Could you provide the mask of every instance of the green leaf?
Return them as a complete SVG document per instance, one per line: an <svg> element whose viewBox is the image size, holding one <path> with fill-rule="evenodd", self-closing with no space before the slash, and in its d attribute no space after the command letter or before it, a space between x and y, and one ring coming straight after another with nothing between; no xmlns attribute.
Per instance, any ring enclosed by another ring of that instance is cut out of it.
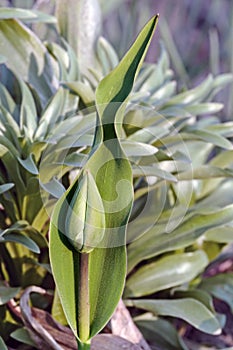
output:
<svg viewBox="0 0 233 350"><path fill-rule="evenodd" d="M67 325L67 321L65 316L64 313L59 296L57 290L58 289L55 289L53 302L52 306L52 310L51 313L53 318L58 322L63 325Z"/></svg>
<svg viewBox="0 0 233 350"><path fill-rule="evenodd" d="M207 103L202 103L191 105L185 106L185 110L194 115L202 115L206 114L217 113L221 110L223 109L224 105L220 103L216 103L210 102L209 103L205 102Z"/></svg>
<svg viewBox="0 0 233 350"><path fill-rule="evenodd" d="M7 66L18 76L29 83L35 88L41 99L43 105L45 105L48 99L54 92L58 86L58 82L52 68L52 64L54 65L53 58L48 53L44 45L39 40L37 36L25 26L16 20L12 19L8 19L0 21L0 54L2 51L7 58Z"/></svg>
<svg viewBox="0 0 233 350"><path fill-rule="evenodd" d="M1 194L8 191L15 186L14 183L7 183L9 184L0 185L0 194Z"/></svg>
<svg viewBox="0 0 233 350"><path fill-rule="evenodd" d="M205 305L210 311L214 313L215 311L213 300L210 294L203 290L199 289L186 289L185 285L184 288L180 287L174 289L173 292L173 296L176 298L191 298L195 299Z"/></svg>
<svg viewBox="0 0 233 350"><path fill-rule="evenodd" d="M220 243L232 243L233 241L233 227L229 225L226 225L215 228L216 227L214 227L210 229L205 232L204 237L205 241L215 242Z"/></svg>
<svg viewBox="0 0 233 350"><path fill-rule="evenodd" d="M158 149L155 147L151 145L144 143L133 141L127 140L123 140L122 142L122 146L124 151L128 157L137 157L153 155L158 152Z"/></svg>
<svg viewBox="0 0 233 350"><path fill-rule="evenodd" d="M186 221L182 222L178 227L171 231L169 229L169 220L163 225L159 225L157 224L153 226L153 221L150 229L145 232L143 232L141 237L133 242L128 247L128 270L130 271L135 265L141 261L158 255L162 253L185 247L194 243L196 239L202 235L206 230L216 226L216 227L232 221L233 209L233 205L230 205L223 208L208 212L197 213L190 217L186 217Z"/></svg>
<svg viewBox="0 0 233 350"><path fill-rule="evenodd" d="M197 288L199 288L214 296L216 298L222 300L227 303L230 307L232 312L233 312L233 273L229 273L223 274L223 273L212 277L204 278Z"/></svg>
<svg viewBox="0 0 233 350"><path fill-rule="evenodd" d="M33 159L33 155L31 153L25 160L18 158L19 163L23 166L23 168L29 172L30 173L34 175L38 175L39 173L36 165Z"/></svg>
<svg viewBox="0 0 233 350"><path fill-rule="evenodd" d="M192 130L191 134L190 132L189 135L189 140L192 136L196 137L195 136L199 139L204 141L215 145L228 150L231 150L233 147L231 142L222 136L210 131L206 130Z"/></svg>
<svg viewBox="0 0 233 350"><path fill-rule="evenodd" d="M40 182L41 187L47 192L56 198L60 198L64 193L65 191L65 187L61 184L63 183L59 182L56 178L54 178L49 182L45 184L41 183Z"/></svg>
<svg viewBox="0 0 233 350"><path fill-rule="evenodd" d="M97 121L94 145L85 166L79 176L70 187L63 198L70 203L85 170L91 174L95 182L104 206L105 216L105 228L104 237L100 247L96 248L88 254L82 254L73 249L71 245L67 244L63 230L63 223L66 216L66 210L62 210L62 199L55 207L50 226L50 255L53 273L66 317L69 324L74 333L82 342L86 342L101 330L108 321L115 309L123 291L126 272L126 262L125 231L131 209L133 199L132 172L130 164L122 149L117 133L117 113L123 110L125 101L131 91L135 77L147 50L157 23L157 16L146 25L127 54L112 72L100 82L96 92L96 100L99 120ZM80 266L84 258L88 265L87 276L89 280L84 293L82 286L79 286L79 279L83 277L83 272ZM89 296L90 312L82 301ZM79 312L86 310L84 317ZM114 272L114 279L109 278ZM85 332L82 330L85 325Z"/></svg>
<svg viewBox="0 0 233 350"><path fill-rule="evenodd" d="M4 233L4 231L3 231L0 236L0 243L9 242L19 243L27 248L31 251L38 254L40 253L40 250L37 244L30 238L18 232L16 233L12 232L8 232Z"/></svg>
<svg viewBox="0 0 233 350"><path fill-rule="evenodd" d="M190 298L183 298L174 300L169 299L143 300L132 300L126 301L127 305L142 309L147 310L157 315L173 317L179 318L187 322L197 329L209 334L218 335L221 333L221 328L219 323L216 317L205 305L198 301L194 299Z"/></svg>
<svg viewBox="0 0 233 350"><path fill-rule="evenodd" d="M2 305L6 304L9 300L13 298L20 292L21 288L14 288L6 286L5 286L3 282L1 282L0 285L0 305Z"/></svg>
<svg viewBox="0 0 233 350"><path fill-rule="evenodd" d="M38 11L19 8L9 8L1 7L0 10L0 20L7 19L19 19L25 22L29 22L30 23L35 22L56 23L56 18Z"/></svg>
<svg viewBox="0 0 233 350"><path fill-rule="evenodd" d="M44 139L55 124L58 119L60 118L63 111L65 102L66 96L65 90L63 88L59 88L58 90L49 101L40 119L40 121L37 129L35 133L35 139L40 139L40 138Z"/></svg>
<svg viewBox="0 0 233 350"><path fill-rule="evenodd" d="M114 49L107 40L103 37L99 37L98 41L97 42L97 54L102 67L103 67L104 73L104 74L108 74L111 70L115 68L119 62L118 57Z"/></svg>
<svg viewBox="0 0 233 350"><path fill-rule="evenodd" d="M233 177L233 170L229 169L221 169L221 168L209 165L204 165L189 171L183 172L178 174L179 181L184 181L196 179L203 179L220 178Z"/></svg>
<svg viewBox="0 0 233 350"><path fill-rule="evenodd" d="M18 81L21 89L22 98L20 112L20 126L21 130L25 130L26 129L27 134L31 140L37 127L37 119L38 121L36 106L29 88L28 87L23 81L19 79Z"/></svg>
<svg viewBox="0 0 233 350"><path fill-rule="evenodd" d="M32 340L28 331L27 328L21 327L23 328L18 328L14 331L12 332L10 336L14 339L24 344L26 344L30 346L35 347L36 345Z"/></svg>
<svg viewBox="0 0 233 350"><path fill-rule="evenodd" d="M17 108L16 105L16 103L5 86L4 85L0 83L0 96L2 107L4 107L11 115L15 115L14 114Z"/></svg>
<svg viewBox="0 0 233 350"><path fill-rule="evenodd" d="M177 178L168 172L160 168L158 164L158 166L154 164L151 166L134 166L133 169L133 174L135 177L140 176L152 176L156 177L172 182L177 183Z"/></svg>
<svg viewBox="0 0 233 350"><path fill-rule="evenodd" d="M137 131L128 137L129 140L136 140L134 141L150 144L156 141L169 134L169 128L164 126L157 126L152 125L152 126L145 127L142 129ZM178 139L181 140L181 138Z"/></svg>
<svg viewBox="0 0 233 350"><path fill-rule="evenodd" d="M134 320L146 339L150 344L154 344L155 346L159 346L160 349L172 350L176 349L177 350L189 350L186 346L178 332L172 324L166 320L161 318L156 317L149 313L147 313L142 315L134 318Z"/></svg>
<svg viewBox="0 0 233 350"><path fill-rule="evenodd" d="M152 263L146 265L140 268L128 278L124 295L126 297L138 297L146 295L183 284L189 282L197 276L201 272L202 272L208 263L207 255L202 251L197 251L193 253L179 254L164 257Z"/></svg>
<svg viewBox="0 0 233 350"><path fill-rule="evenodd" d="M52 42L46 43L46 46L51 53L56 59L59 65L59 80L63 82L72 81L70 82L79 81L80 79L80 73L76 55L74 51L66 41L62 40L63 47L62 47L54 42Z"/></svg>
<svg viewBox="0 0 233 350"><path fill-rule="evenodd" d="M193 89L191 90L186 91L177 95L171 99L169 101L169 105L184 104L190 104L198 101L202 101L208 95L211 90L213 83L213 79L212 75L209 75L203 82Z"/></svg>
<svg viewBox="0 0 233 350"><path fill-rule="evenodd" d="M127 97L133 86L134 81L141 66L148 48L150 41L150 39L154 31L155 27L157 23L158 17L154 17L152 20L153 22L153 27L151 24L152 22L148 22L143 31L139 35L136 42L132 46L130 50L123 58L117 67L106 77L101 81L99 85L96 93L96 97L98 102L99 108L99 113L102 114L108 103L112 102L116 102L123 101ZM114 85L111 84L114 80ZM137 44L140 42L140 46Z"/></svg>
<svg viewBox="0 0 233 350"><path fill-rule="evenodd" d="M17 145L17 138L19 137L20 133L20 131L18 125L11 114L2 106L0 108L0 120L3 124L7 132L4 132L4 135L10 139L12 139L12 142Z"/></svg>
<svg viewBox="0 0 233 350"><path fill-rule="evenodd" d="M82 100L85 105L86 106L90 105L94 103L95 97L93 89L88 85L84 83L79 81L74 81L76 82L69 82L64 84L64 86L67 86L71 91L79 96Z"/></svg>
<svg viewBox="0 0 233 350"><path fill-rule="evenodd" d="M0 335L0 348L3 350L8 350L8 349L4 341Z"/></svg>

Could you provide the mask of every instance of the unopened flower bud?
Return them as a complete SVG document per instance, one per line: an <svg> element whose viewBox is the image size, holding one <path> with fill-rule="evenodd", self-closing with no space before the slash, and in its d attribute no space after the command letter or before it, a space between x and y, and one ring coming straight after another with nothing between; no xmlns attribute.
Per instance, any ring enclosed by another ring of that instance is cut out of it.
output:
<svg viewBox="0 0 233 350"><path fill-rule="evenodd" d="M97 186L91 173L85 170L73 194L71 189L68 193L73 195L69 204L65 219L65 234L72 246L79 252L88 253L98 246L103 238L105 225L105 215L102 200L99 192Z"/></svg>

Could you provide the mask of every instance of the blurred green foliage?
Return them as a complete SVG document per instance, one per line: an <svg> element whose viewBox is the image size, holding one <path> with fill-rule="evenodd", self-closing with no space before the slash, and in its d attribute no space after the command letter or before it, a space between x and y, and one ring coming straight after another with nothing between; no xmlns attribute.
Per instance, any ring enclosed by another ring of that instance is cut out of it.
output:
<svg viewBox="0 0 233 350"><path fill-rule="evenodd" d="M178 7L170 6L168 1L162 1L159 10L161 19L160 32L163 43L151 51L137 78L125 112L121 140L122 146L132 165L134 180L134 204L127 231L128 275L123 296L144 336L149 342L152 349L187 349L188 323L202 332L218 335L225 324L225 316L217 314L213 302L213 297L223 300L232 308L232 286L231 273L206 278L205 271L211 263L221 263L225 253L222 249L230 249L232 241L233 213L233 158L232 143L233 133L231 89L229 85L232 81L232 34L226 22L232 21L232 4L221 0L221 10L227 14L224 19L218 17L220 2L212 1L209 7L201 1L179 3ZM80 64L75 47L61 35L53 17L44 17L43 13L55 14L54 2L38 1L12 1L5 4L39 10L43 12L19 12L1 13L0 32L1 37L0 94L1 103L0 112L0 261L1 341L24 350L25 337L16 346L11 337L12 332L22 328L24 320L15 314L12 303L19 303L22 294L28 286L37 285L49 290L55 290L49 265L48 236L49 217L55 202L60 197L74 177L84 166L93 141L95 122L95 90L101 79L116 66L138 29L154 10L154 2L101 1L103 18L102 37L96 29L95 44L88 46L88 54L92 59L91 67ZM54 301L38 296L32 303L42 308L52 310L60 322L65 323L57 295ZM77 33L78 44L85 47L85 40ZM79 15L74 11L68 15L74 20ZM88 31L88 20L84 25Z"/></svg>

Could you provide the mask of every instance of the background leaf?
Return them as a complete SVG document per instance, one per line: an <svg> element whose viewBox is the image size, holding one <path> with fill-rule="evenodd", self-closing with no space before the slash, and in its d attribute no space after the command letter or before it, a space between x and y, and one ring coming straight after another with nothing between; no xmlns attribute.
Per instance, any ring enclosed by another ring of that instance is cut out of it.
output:
<svg viewBox="0 0 233 350"><path fill-rule="evenodd" d="M190 298L181 298L183 299L169 300L171 299L163 300L156 299L154 300L133 300L127 301L127 305L137 307L152 312L156 315L170 316L180 318L186 321L195 327L203 332L211 334L217 335L221 333L221 327L217 319L213 313L209 310L201 303L194 299Z"/></svg>
<svg viewBox="0 0 233 350"><path fill-rule="evenodd" d="M7 66L23 79L32 84L32 85L37 91L44 106L48 98L54 93L58 86L57 78L53 73L54 62L52 58L48 53L44 45L39 40L32 31L31 31L22 24L13 19L9 19L0 21L0 52L4 52L7 57Z"/></svg>
<svg viewBox="0 0 233 350"><path fill-rule="evenodd" d="M125 297L137 297L147 295L162 290L186 283L193 279L207 266L208 262L206 255L203 251L197 251L193 253L179 254L164 257L154 262L141 267L128 278L124 294Z"/></svg>

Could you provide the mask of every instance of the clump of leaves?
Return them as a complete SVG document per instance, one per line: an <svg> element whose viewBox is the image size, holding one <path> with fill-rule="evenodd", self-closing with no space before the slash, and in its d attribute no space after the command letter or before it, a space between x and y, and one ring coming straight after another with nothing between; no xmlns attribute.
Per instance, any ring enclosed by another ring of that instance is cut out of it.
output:
<svg viewBox="0 0 233 350"><path fill-rule="evenodd" d="M109 318L124 288L123 296L126 304L137 314L135 320L152 347L186 349L185 345L175 328L185 328L187 322L201 331L212 334L219 334L225 321L216 314L211 297L217 295L213 280L205 279L202 274L210 261L218 258L223 246L232 242L232 122L222 123L216 115L222 108L222 104L212 102L214 95L232 80L231 75L208 76L201 84L190 90L178 93L166 50L162 46L160 58L156 64L145 63L141 68L131 93L122 107L115 105L119 110L117 122L106 119L105 108L115 95L111 96L111 87L122 80L122 76L110 72L120 61L109 43L103 37L97 38L96 50L92 44L89 52L93 59L91 67L79 65L74 49L61 36L59 43L42 43L35 34L19 20L44 21L43 14L13 9L1 10L1 41L4 47L1 69L2 83L0 89L1 105L0 122L1 128L0 143L1 159L0 163L1 239L1 295L9 296L1 299L1 335L9 345L12 341L9 337L12 331L22 327L22 318L15 314L12 302L20 300L25 287L38 284L46 289L53 289L48 254L48 231L49 217L58 198L66 198L65 189L73 182L72 196L79 193L78 189L82 188L82 194L87 183L97 188L101 196L105 190L102 178L96 179L93 172L85 172L109 131L108 126L114 125L115 131L113 139L119 140L125 161L132 170L132 183L134 191L134 201L126 231L128 276L124 287L123 269L120 264L107 266L104 270L92 261L92 267L97 277L92 289L92 300L97 292L96 284L101 284L104 277L115 286L111 276L117 267L121 276L117 296L114 289L109 290L115 301L111 304L107 296L100 302L109 310L93 329L92 336L101 329ZM64 319L56 293L52 313L63 324ZM64 306L64 285L59 285L59 272L55 271L55 279ZM31 341L21 330L12 335L22 343ZM33 303L45 308L51 305L49 299L40 297ZM56 241L58 237L52 231L50 244L51 254L60 243ZM129 67L124 59L118 67L126 74ZM66 311L70 325L77 322L72 305L71 312L72 323ZM90 256L100 257L103 248L91 251ZM111 249L111 253L121 249L125 267L125 247ZM90 250L84 238L78 249ZM230 298L218 293L219 297L231 304ZM95 98L100 119L96 121ZM98 296L105 295L108 289L101 289ZM227 277L223 276L225 285L230 285ZM54 17L46 17L46 21L54 22ZM58 268L59 261L53 264L53 269ZM69 41L69 34L60 31ZM125 173L120 170L118 180ZM78 16L74 10L69 16ZM74 176L84 181L72 180ZM90 340L88 335L80 340ZM59 27L65 19L60 18ZM20 39L15 47L15 38ZM73 206L71 197L68 204ZM57 208L54 215L56 224ZM181 319L186 323L177 323Z"/></svg>

